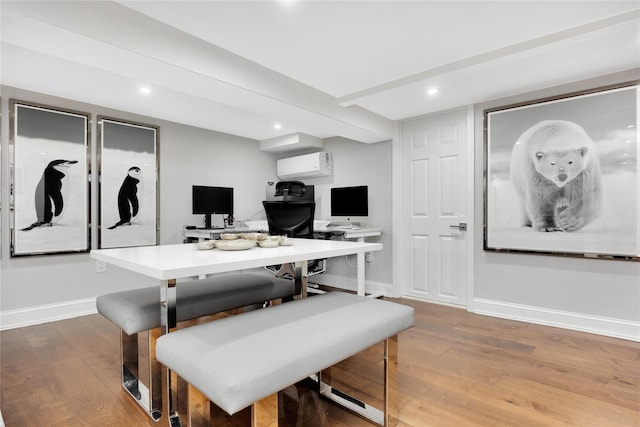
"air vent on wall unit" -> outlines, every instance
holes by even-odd
[[[277,160],[277,174],[280,179],[306,178],[327,176],[331,175],[332,169],[332,160],[331,153],[322,151],[314,153]]]

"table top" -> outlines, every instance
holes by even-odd
[[[94,259],[151,277],[162,280],[176,279],[206,274],[220,273],[260,267],[269,265],[354,254],[382,250],[382,243],[305,239],[290,239],[294,244],[290,246],[280,246],[273,248],[262,248],[257,246],[247,250],[233,251],[223,251],[218,249],[206,250],[197,250],[194,244],[181,244],[120,248],[91,250],[90,255]]]

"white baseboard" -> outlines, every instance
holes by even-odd
[[[591,333],[640,342],[640,322],[629,321],[597,316],[515,304],[483,299],[474,299],[474,313],[544,325]]]
[[[95,298],[70,301],[54,304],[30,307],[22,309],[11,310],[0,312],[0,330],[6,330],[35,325],[97,313]],[[310,277],[310,281],[349,290],[356,291],[357,287],[357,283],[355,279],[350,279],[339,276],[324,274]],[[367,292],[378,292],[389,297],[392,293],[392,288],[390,284],[371,282],[367,281],[366,286]],[[263,269],[259,269],[255,271],[271,275],[273,274]]]
[[[628,321],[610,318],[509,303],[484,299],[474,299],[474,313],[479,314],[580,331],[640,342],[640,322]],[[95,297],[86,299],[6,311],[0,313],[0,330],[7,330],[77,317],[96,313]],[[357,288],[356,281],[339,276],[324,274],[309,278],[310,281],[353,291]],[[368,292],[379,292],[387,296],[392,295],[392,288],[389,284],[374,282],[366,282],[366,288]]]
[[[0,330],[6,330],[34,325],[97,313],[95,297],[87,299],[77,300],[59,303],[6,311],[0,312]]]
[[[353,291],[353,292],[357,291],[357,279],[347,278],[341,276],[324,273],[314,276],[310,276],[308,280],[309,282],[338,288]],[[387,297],[391,297],[393,293],[393,288],[391,284],[379,282],[365,281],[365,288],[367,293],[380,293]]]

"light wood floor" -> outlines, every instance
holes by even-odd
[[[416,326],[400,335],[399,357],[400,426],[487,426],[527,426],[640,427],[640,343],[470,314],[462,310],[408,300],[397,300],[416,308]],[[98,314],[85,317],[1,332],[1,411],[7,427],[80,426],[154,426],[128,398],[119,383],[118,329]],[[281,415],[280,425],[305,427],[324,426],[356,427],[372,425],[358,417],[322,399],[303,385],[287,388],[280,396],[285,411]],[[381,400],[381,347],[377,346],[340,364],[333,376],[345,379],[343,390],[374,401]]]

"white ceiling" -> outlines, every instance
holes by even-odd
[[[3,84],[260,140],[300,131],[321,138],[339,136],[367,143],[391,139],[398,120],[625,70],[640,67],[640,1],[192,1],[75,1],[4,1],[0,2],[1,22],[1,80]],[[149,86],[151,93],[143,96],[138,87]],[[433,86],[440,91],[432,97],[425,92]]]

